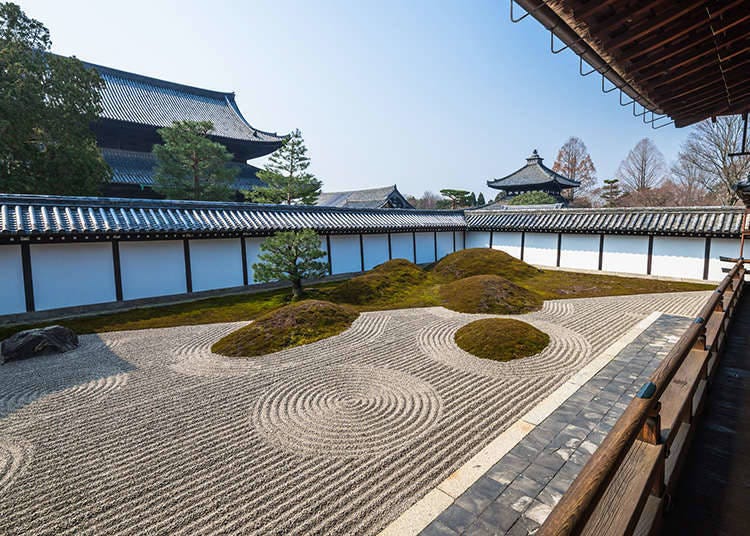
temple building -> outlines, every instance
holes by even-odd
[[[263,183],[256,177],[257,167],[247,164],[247,160],[267,155],[279,148],[283,141],[283,136],[259,130],[250,125],[243,116],[236,103],[234,93],[219,92],[184,85],[92,64],[86,63],[87,67],[98,71],[105,83],[101,97],[102,111],[100,119],[91,126],[104,158],[113,170],[111,182],[102,189],[103,196],[115,197],[160,198],[159,194],[153,190],[156,160],[151,151],[153,146],[163,142],[156,130],[181,120],[210,121],[215,125],[211,138],[223,144],[234,156],[232,164],[240,168],[235,184],[235,190],[248,190]]]
[[[360,190],[339,192],[323,192],[319,197],[316,204],[319,206],[324,206],[344,208],[401,208],[412,209],[414,208],[398,190],[396,185],[384,187]]]
[[[489,187],[505,192],[508,197],[512,197],[522,193],[538,191],[550,194],[562,203],[567,203],[572,197],[572,190],[580,186],[579,182],[568,178],[554,171],[543,164],[543,158],[539,156],[536,148],[527,159],[527,164],[513,173],[502,178],[486,181]],[[563,195],[563,191],[570,191],[569,195]]]

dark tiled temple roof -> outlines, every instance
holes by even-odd
[[[342,207],[355,208],[414,208],[397,189],[396,185],[384,187],[360,190],[340,192],[322,192],[317,201],[318,206]]]
[[[156,127],[170,126],[173,122],[178,120],[211,121],[214,125],[213,135],[224,138],[259,143],[265,142],[279,146],[284,138],[276,134],[258,130],[251,126],[241,114],[235,100],[234,93],[229,93],[207,90],[161,80],[93,64],[85,63],[87,67],[96,69],[104,80],[105,87],[102,93],[103,119],[107,119]]]
[[[527,158],[527,164],[513,173],[502,178],[486,181],[489,187],[502,190],[541,187],[548,184],[554,183],[558,184],[561,188],[572,188],[580,186],[579,182],[567,178],[555,172],[543,164],[543,160],[538,154],[535,149],[531,156]]]
[[[666,208],[565,209],[521,210],[477,210],[465,212],[468,229],[506,231],[592,233],[625,234],[642,234],[700,236],[735,237],[739,236],[744,209],[732,207],[674,207]]]
[[[113,170],[112,183],[127,184],[136,184],[142,186],[154,186],[154,172],[156,164],[156,157],[151,153],[132,151],[127,151],[118,149],[102,148],[101,151],[104,158]],[[234,187],[238,190],[248,190],[265,184],[257,178],[256,173],[260,168],[246,164],[231,162],[230,165],[239,167],[240,171],[236,179]]]
[[[466,225],[461,211],[420,211],[408,209],[354,209],[308,206],[264,205],[257,204],[72,197],[0,194],[0,242],[14,241],[21,237],[52,239],[74,235],[80,239],[135,235],[143,239],[188,234],[202,236],[267,235],[277,231],[310,228],[320,232],[338,233],[403,231],[464,230]]]

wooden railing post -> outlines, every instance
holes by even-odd
[[[661,433],[661,423],[660,412],[661,406],[660,402],[656,402],[648,411],[645,421],[639,433],[638,439],[651,444],[659,444]]]

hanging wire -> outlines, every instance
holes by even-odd
[[[609,89],[605,89],[605,80],[608,80],[604,75],[602,72],[601,86],[602,92],[606,94],[616,90],[621,89],[622,88],[618,86],[613,84],[613,87]]]
[[[624,93],[621,89],[620,91],[619,98],[619,102],[621,106],[628,106],[636,101],[634,100],[636,99],[631,99],[631,101],[626,103],[623,103],[622,101],[622,97]]]
[[[553,54],[558,54],[569,48],[569,45],[566,44],[564,47],[557,50],[555,50],[554,45],[554,41],[555,35],[553,29],[551,29],[550,32],[550,49]]]
[[[579,55],[579,74],[584,77],[588,76],[593,73],[597,71],[597,69],[593,68],[589,71],[586,73],[583,72],[583,61],[584,63],[583,57]]]

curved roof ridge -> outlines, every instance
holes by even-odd
[[[543,164],[543,158],[539,156],[536,149],[535,149],[530,157],[527,158],[527,163],[523,166],[515,171],[503,177],[486,181],[489,187],[502,189],[503,182],[507,181],[507,186],[514,178],[517,184],[513,184],[513,186],[524,184],[532,185],[544,183],[540,180],[545,176],[549,179],[565,187],[576,187],[580,186],[580,182],[564,176],[551,169]]]

